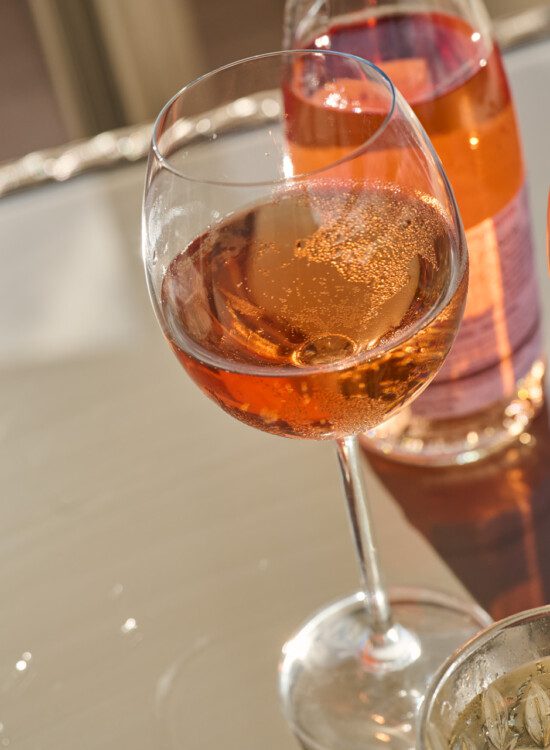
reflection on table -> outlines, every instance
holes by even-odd
[[[478,464],[447,469],[426,470],[421,468],[403,466],[374,455],[369,456],[371,465],[381,481],[396,499],[408,519],[429,541],[479,602],[497,619],[518,611],[543,604],[550,598],[550,485],[550,432],[548,408],[546,407],[513,447]]]

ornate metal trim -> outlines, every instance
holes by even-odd
[[[21,158],[0,165],[0,197],[48,182],[62,182],[88,171],[111,167],[124,163],[135,162],[146,158],[149,149],[152,127],[151,123],[104,132],[88,139],[45,150],[31,153]],[[550,4],[545,4],[512,16],[495,20],[494,25],[495,35],[501,48],[505,50],[543,38],[550,36]]]
[[[4,196],[13,192],[52,181],[61,182],[91,170],[110,167],[122,163],[134,162],[146,158],[149,149],[152,125],[147,124],[104,132],[89,139],[75,142],[61,146],[31,153],[19,159],[0,165],[0,196]]]

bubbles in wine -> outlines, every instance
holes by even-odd
[[[329,185],[321,181],[304,189],[292,188],[225,220],[194,241],[172,261],[162,283],[162,304],[167,336],[181,362],[204,390],[230,413],[248,423],[279,434],[319,438],[356,433],[380,421],[424,386],[440,366],[453,338],[466,286],[464,281],[452,307],[440,310],[436,325],[421,325],[461,280],[451,275],[454,235],[439,206],[421,196],[407,194],[392,186],[348,184]]]

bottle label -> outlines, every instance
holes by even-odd
[[[526,186],[495,216],[484,221],[466,232],[469,255],[469,285],[464,318],[449,357],[435,380],[413,405],[414,414],[437,419],[465,416],[485,408],[514,394],[517,381],[526,374],[541,351],[538,292],[534,266],[533,249]]]

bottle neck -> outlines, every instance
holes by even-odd
[[[481,0],[287,0],[285,7],[283,38],[284,47],[289,49],[307,46],[332,26],[358,23],[369,18],[377,18],[390,15],[420,13],[437,13],[450,15],[462,19],[471,27],[473,34],[479,35],[479,48],[484,51],[479,56],[487,57],[491,54],[493,43],[491,22],[486,7]]]

